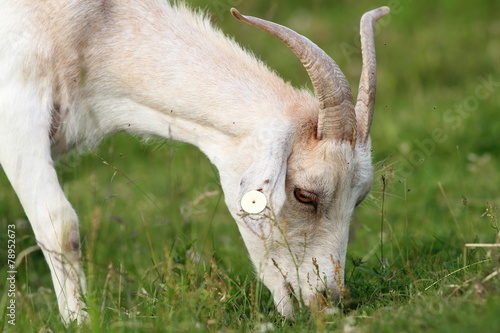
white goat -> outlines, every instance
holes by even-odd
[[[85,320],[86,314],[80,295],[85,292],[85,280],[81,267],[80,239],[76,214],[61,189],[52,160],[75,147],[96,145],[104,136],[120,131],[188,142],[200,148],[218,168],[227,206],[235,219],[259,276],[271,291],[278,309],[285,316],[293,316],[292,294],[308,306],[318,294],[337,296],[342,285],[349,225],[354,209],[369,192],[372,176],[369,132],[374,107],[376,70],[373,31],[374,22],[390,11],[386,6],[367,13],[361,18],[361,33],[363,64],[358,100],[355,108],[348,83],[336,63],[308,39],[285,27],[256,18],[243,16],[233,9],[232,13],[237,19],[258,27],[278,37],[301,59],[312,81],[316,95],[292,87],[250,54],[210,25],[208,19],[187,9],[183,4],[174,6],[159,0],[105,0],[67,1],[3,0],[0,8],[0,162],[19,198],[50,268],[60,311],[65,322]]]

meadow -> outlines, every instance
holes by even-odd
[[[326,311],[299,310],[294,323],[284,319],[276,312],[269,292],[256,278],[238,229],[225,207],[217,170],[197,148],[182,143],[139,139],[121,133],[107,139],[99,147],[80,156],[73,152],[58,162],[58,171],[64,190],[79,215],[84,262],[89,292],[86,299],[91,317],[89,326],[64,328],[60,320],[48,268],[21,207],[4,174],[0,171],[0,330],[7,332],[384,332],[500,332],[500,248],[468,247],[464,244],[499,243],[500,172],[500,2],[496,0],[468,1],[462,0],[422,1],[400,0],[381,1],[273,0],[188,0],[194,6],[205,8],[215,24],[249,49],[296,86],[310,86],[306,72],[292,53],[275,38],[233,19],[228,10],[234,6],[243,13],[279,22],[310,38],[334,58],[346,75],[356,97],[361,63],[358,38],[359,20],[363,12],[382,5],[391,6],[392,14],[381,21],[377,29],[378,88],[373,127],[371,131],[375,175],[371,194],[358,208],[352,227],[346,272],[346,293],[339,303],[332,302]],[[6,241],[9,224],[15,224],[18,261],[16,287],[16,326],[7,324]]]

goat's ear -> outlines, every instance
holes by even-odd
[[[254,149],[255,153],[253,161],[249,168],[245,171],[241,178],[238,199],[238,206],[242,218],[248,227],[261,238],[268,238],[271,229],[269,224],[280,211],[286,201],[285,183],[287,171],[287,161],[291,152],[293,137],[293,132],[290,126],[281,124],[279,127],[275,127],[271,130],[264,130],[257,134]],[[263,194],[263,195],[253,192],[254,190]]]

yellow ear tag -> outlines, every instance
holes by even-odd
[[[264,194],[259,191],[253,190],[248,192],[242,197],[241,202],[241,206],[244,211],[250,214],[256,214],[260,213],[265,209],[267,204],[267,200]]]

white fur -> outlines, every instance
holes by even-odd
[[[259,275],[272,292],[278,308],[284,315],[292,316],[291,291],[309,305],[318,291],[328,290],[336,294],[342,286],[349,222],[356,204],[363,199],[370,187],[372,171],[369,142],[352,149],[349,144],[330,141],[319,141],[315,138],[319,101],[307,91],[294,89],[254,57],[210,25],[207,19],[179,5],[173,7],[161,0],[122,0],[50,1],[4,0],[0,6],[0,147],[0,162],[23,206],[50,267],[62,317],[67,322],[73,320],[82,321],[87,316],[79,296],[85,292],[85,280],[81,268],[77,216],[60,187],[52,160],[75,147],[96,145],[104,136],[120,131],[187,142],[198,146],[218,168],[228,208],[235,219]],[[240,199],[249,190],[261,190],[268,199],[268,208],[260,216],[250,216],[241,210]],[[293,190],[298,187],[317,193],[321,204],[318,212],[294,199]]]

